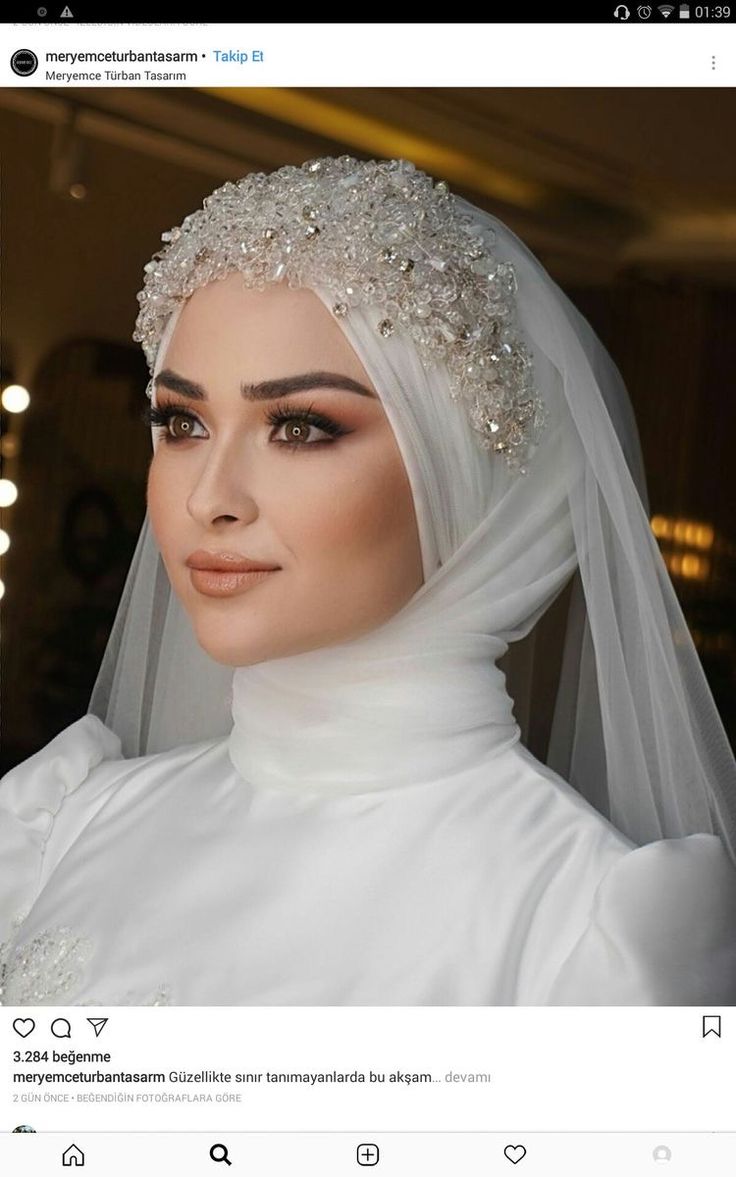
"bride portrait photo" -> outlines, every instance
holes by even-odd
[[[133,259],[140,280],[126,329],[136,348],[133,450],[146,475],[116,501],[78,480],[75,521],[88,540],[80,547],[71,522],[58,531],[73,548],[91,634],[96,585],[108,594],[111,625],[97,618],[94,677],[79,679],[77,715],[52,710],[30,665],[52,661],[49,640],[16,655],[52,720],[35,747],[21,741],[0,782],[0,1002],[5,1005],[635,1006],[736,1004],[736,760],[654,526],[637,413],[616,357],[526,240],[507,208],[416,157],[344,146],[228,174],[157,228],[149,253]],[[104,376],[77,411],[73,365],[59,413],[78,421],[99,413],[100,466],[131,450],[106,402],[116,386]],[[95,561],[111,552],[130,501],[141,522],[114,581],[95,574]],[[6,600],[44,594],[44,567],[14,582],[13,547],[2,560]],[[24,449],[16,458],[20,490],[51,500],[57,482],[24,470]],[[104,254],[86,253],[102,298],[119,280]],[[692,446],[706,444],[706,426],[692,414]],[[74,641],[54,657],[74,665]]]

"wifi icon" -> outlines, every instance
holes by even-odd
[[[674,5],[668,4],[658,5],[658,10],[664,18],[668,18],[672,14],[674,10]]]

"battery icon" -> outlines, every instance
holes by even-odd
[[[679,8],[679,20],[685,20],[690,18],[690,8],[689,4],[681,4]]]

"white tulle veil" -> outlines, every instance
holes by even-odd
[[[463,201],[482,232],[494,231],[496,257],[514,265],[518,321],[534,359],[537,387],[549,410],[549,422],[526,475],[513,474],[498,457],[479,448],[460,405],[450,399],[443,365],[427,368],[402,330],[385,340],[375,332],[375,307],[356,307],[340,324],[382,398],[403,456],[413,490],[426,582],[385,631],[420,636],[440,624],[489,660],[502,659],[523,742],[541,710],[552,713],[551,732],[533,753],[577,789],[637,844],[701,831],[718,833],[736,862],[736,764],[649,522],[645,481],[633,412],[621,375],[594,331],[518,237],[495,217]],[[146,516],[88,709],[121,737],[124,755],[134,757],[225,735],[230,731],[233,669],[216,663],[197,645],[191,625],[175,597]],[[551,676],[545,625],[563,653]],[[160,343],[156,364],[160,368],[177,314],[173,314]],[[569,600],[563,612],[549,609],[557,598]],[[329,308],[330,292],[315,286],[315,291]]]

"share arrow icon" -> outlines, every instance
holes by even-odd
[[[108,1021],[108,1017],[100,1017],[96,1018],[92,1017],[88,1017],[87,1020],[94,1030],[96,1038],[97,1036],[98,1038],[102,1030]]]

